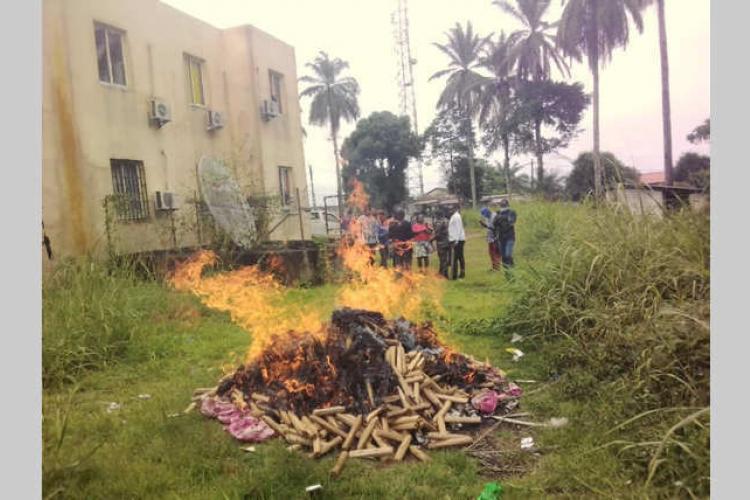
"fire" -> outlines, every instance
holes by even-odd
[[[351,184],[352,184],[353,189],[347,200],[347,204],[350,208],[354,208],[361,212],[365,211],[369,204],[369,196],[366,192],[362,183],[358,179],[353,179]]]
[[[323,324],[318,313],[314,311],[304,312],[283,304],[284,289],[270,274],[264,273],[256,266],[248,266],[237,270],[206,277],[202,277],[203,270],[217,262],[217,256],[212,251],[200,251],[175,270],[171,277],[171,283],[176,289],[196,293],[207,306],[217,310],[229,312],[233,321],[247,330],[252,334],[252,342],[247,356],[248,360],[253,359],[268,345],[272,337],[280,332],[289,331],[308,332],[315,335],[322,333]]]
[[[414,319],[422,317],[426,308],[441,311],[442,282],[435,273],[420,273],[381,267],[372,263],[373,254],[362,238],[362,224],[355,218],[349,224],[349,241],[344,237],[338,252],[343,261],[344,266],[350,273],[350,279],[341,289],[337,298],[337,305],[357,309],[365,309],[379,312],[388,317],[403,316]],[[360,181],[354,178],[352,191],[347,202],[348,206],[362,213],[368,208],[369,197]]]
[[[253,338],[246,357],[248,362],[256,359],[269,346],[294,342],[294,335],[278,336],[287,332],[308,333],[319,340],[324,334],[325,328],[320,311],[305,310],[284,304],[285,289],[271,274],[261,271],[258,266],[250,266],[228,272],[203,277],[203,270],[217,263],[217,257],[212,251],[199,251],[175,269],[170,278],[171,283],[176,289],[195,293],[209,307],[229,313],[233,321],[248,331]],[[339,290],[336,300],[337,306],[378,312],[387,318],[402,316],[415,320],[424,319],[426,311],[441,311],[440,299],[442,292],[441,280],[435,272],[422,273],[381,267],[374,263],[372,251],[363,241],[361,224],[355,217],[349,227],[349,238],[342,238],[338,252],[348,273],[347,280]],[[348,204],[358,215],[368,209],[369,197],[360,181],[355,179]],[[271,261],[271,271],[278,271],[283,265],[280,257],[274,256]],[[310,391],[311,387],[295,387],[295,380],[289,380],[288,390]],[[268,381],[281,373],[268,373],[264,376]],[[329,359],[328,365],[335,375],[335,370]]]

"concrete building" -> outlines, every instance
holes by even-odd
[[[196,164],[203,155],[221,158],[229,166],[247,195],[273,195],[270,228],[279,223],[268,239],[300,239],[300,221],[296,215],[295,190],[299,189],[303,206],[308,200],[294,48],[250,25],[221,30],[155,0],[43,0],[43,224],[55,257],[107,252],[125,253],[193,246],[204,242],[199,228],[200,198]],[[168,209],[170,196],[162,193],[173,193],[175,210],[159,209],[157,197]],[[309,236],[309,221],[304,218],[302,231]],[[106,198],[120,201],[104,207]]]

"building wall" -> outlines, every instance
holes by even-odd
[[[278,164],[287,164],[295,170],[294,184],[302,189],[302,200],[306,200],[306,182],[293,48],[250,26],[220,30],[154,0],[43,0],[44,89],[43,102],[43,219],[56,255],[79,255],[86,252],[100,253],[106,250],[107,233],[119,253],[195,245],[199,241],[195,226],[195,205],[188,202],[198,191],[196,168],[201,155],[210,155],[224,159],[247,192],[278,194],[278,174],[273,174]],[[110,158],[141,160],[144,165],[151,217],[145,222],[114,223],[108,232],[102,200],[113,191]],[[95,21],[123,30],[127,84],[125,88],[99,82],[94,28]],[[260,104],[269,94],[268,77],[258,78],[270,65],[284,74],[285,115],[266,123],[260,119]],[[191,105],[185,53],[202,58],[206,107]],[[171,218],[155,212],[153,202],[155,191],[170,191],[179,194],[184,204],[175,213],[175,236]],[[159,129],[148,124],[151,97],[163,98],[171,108],[172,121]],[[226,127],[208,133],[206,108],[224,113]],[[299,221],[295,225],[285,224],[270,236],[275,239],[299,239]]]
[[[621,187],[616,190],[606,192],[607,196],[610,201],[625,207],[631,212],[636,213],[659,216],[663,215],[662,204],[663,206],[662,196],[661,192],[644,189],[639,189],[623,188]]]

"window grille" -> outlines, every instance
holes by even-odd
[[[134,160],[111,159],[111,167],[116,213],[119,221],[133,221],[144,220],[149,217],[149,207],[143,162]]]

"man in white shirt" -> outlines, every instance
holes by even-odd
[[[449,240],[452,251],[452,279],[465,278],[465,264],[464,255],[465,233],[460,211],[460,205],[455,205],[454,212],[449,221],[448,229],[449,235]],[[458,268],[460,264],[460,274],[458,274]]]

